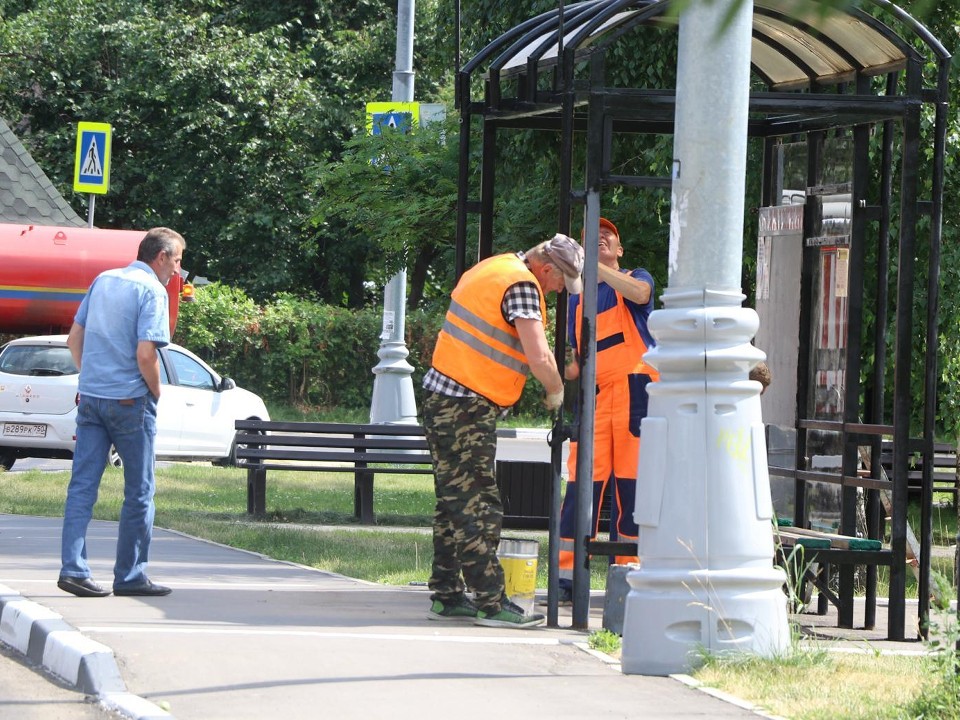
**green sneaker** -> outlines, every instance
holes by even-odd
[[[523,609],[505,597],[501,604],[501,609],[498,613],[490,614],[478,610],[474,624],[484,626],[523,629],[530,629],[544,624],[546,619],[544,615],[539,613],[524,613]]]
[[[471,600],[463,595],[458,601],[445,603],[438,600],[434,600],[426,615],[427,619],[443,621],[466,622],[472,621],[476,619],[478,613],[478,609]]]

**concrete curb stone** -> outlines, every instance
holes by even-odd
[[[32,601],[26,599],[16,590],[0,584],[0,641],[81,692],[94,697],[104,706],[132,720],[172,720],[173,716],[153,703],[128,692],[117,665],[112,649],[87,637],[64,620],[62,616]]]

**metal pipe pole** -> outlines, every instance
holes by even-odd
[[[412,380],[413,367],[406,360],[409,354],[405,338],[406,270],[401,270],[387,284],[384,291],[384,308],[380,347],[378,351],[379,362],[373,369],[375,377],[370,414],[371,423],[404,423],[415,424],[417,412]],[[415,5],[415,0],[398,0],[398,17],[396,51],[396,68],[393,75],[392,100],[400,102],[412,102],[414,98],[413,48]]]
[[[658,345],[644,357],[660,371],[660,381],[649,385],[649,413],[643,421],[635,510],[639,531],[640,569],[628,573],[621,666],[626,673],[661,675],[688,671],[696,664],[700,651],[754,653],[769,656],[786,651],[790,641],[782,589],[786,575],[773,566],[772,509],[758,383],[748,379],[749,370],[765,356],[749,342],[758,328],[757,312],[741,307],[742,245],[753,1],[721,0],[690,4],[680,15],[668,286],[663,295],[664,309],[653,312],[648,323]]]
[[[398,0],[398,20],[395,59],[395,70],[393,74],[392,94],[391,99],[395,101],[410,102],[414,101],[413,43],[414,39],[415,0]]]

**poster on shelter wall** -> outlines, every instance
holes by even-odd
[[[803,205],[783,205],[760,208],[758,230],[756,282],[755,296],[758,301],[770,300],[770,285],[773,266],[774,238],[784,238],[801,234],[803,227]]]
[[[811,351],[811,400],[814,415],[817,419],[830,420],[842,420],[844,407],[846,358],[848,319],[848,249],[840,247],[821,247],[818,273],[815,279],[814,329]]]
[[[783,236],[794,235],[803,231],[803,220],[804,206],[800,204],[765,207],[760,208],[758,232],[758,236]]]
[[[775,380],[761,398],[762,415],[765,423],[794,428],[796,421],[796,386],[799,335],[800,281],[802,266],[804,205],[797,204],[759,208],[757,246],[755,306],[760,323],[754,342],[767,356],[766,361]]]
[[[838,248],[836,261],[837,267],[835,278],[834,296],[838,298],[844,298],[848,297],[848,285],[849,265],[848,261],[849,255],[849,250],[845,248]]]
[[[765,300],[769,299],[770,282],[770,269],[772,244],[770,236],[759,236],[757,244],[757,275],[755,295],[757,300]]]

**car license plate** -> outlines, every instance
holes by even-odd
[[[8,436],[35,437],[45,438],[47,427],[45,424],[35,424],[13,423],[6,422],[3,427],[3,435]]]

